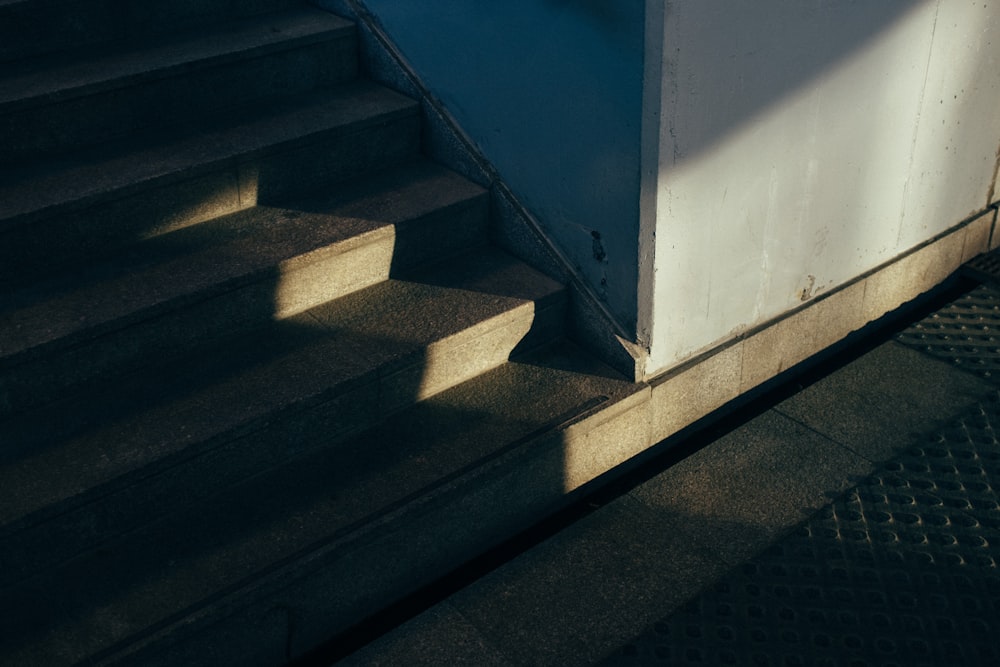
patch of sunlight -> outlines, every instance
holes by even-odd
[[[605,460],[601,453],[611,453],[607,449],[591,446],[591,434],[580,424],[569,427],[564,433],[563,440],[563,493],[569,493],[586,484],[614,466],[615,460]]]
[[[322,256],[314,259],[308,256],[285,262],[280,265],[278,278],[274,287],[274,319],[281,319],[289,317],[336,298],[389,279],[395,252],[395,227],[387,225],[369,233],[346,240],[333,249],[325,248],[314,253]]]
[[[649,446],[650,429],[648,404],[638,392],[630,398],[607,404],[601,409],[588,411],[588,415],[561,430],[563,471],[563,492],[569,493],[638,455]]]
[[[508,361],[512,353],[531,330],[535,319],[534,302],[527,302],[513,310],[469,328],[429,346],[420,368],[413,371],[419,375],[419,379],[414,383],[416,400],[422,400],[454,385],[497,367]]]
[[[152,207],[155,217],[147,222],[148,226],[139,239],[146,240],[232,213],[249,208],[257,205],[257,188],[255,183],[237,184],[233,174],[223,172],[194,179],[183,188],[181,196],[168,186],[163,192],[172,199],[169,206]]]

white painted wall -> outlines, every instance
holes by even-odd
[[[725,0],[650,1],[662,3],[663,49],[647,43],[647,52],[661,58],[646,65],[663,71],[657,98],[647,89],[646,114],[660,113],[655,141],[646,134],[645,147],[658,146],[658,171],[645,173],[644,192],[656,202],[646,208],[644,247],[653,246],[651,289],[640,304],[640,327],[651,337],[647,374],[653,375],[854,278],[950,228],[990,204],[1000,132],[1000,2],[951,0],[857,2],[853,0],[757,0],[748,3]]]

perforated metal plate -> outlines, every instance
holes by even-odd
[[[910,326],[895,337],[899,342],[929,354],[943,359],[984,377],[1000,380],[1000,292],[981,285],[930,316]]]
[[[615,653],[606,663],[616,665],[794,665],[839,666],[1000,665],[1000,496],[1000,447],[993,427],[1000,424],[1000,403],[992,403],[924,439],[757,558],[750,560],[716,585]]]
[[[982,282],[991,283],[1000,287],[1000,250],[995,250],[992,252],[981,255],[966,263],[963,267],[964,272],[968,275]]]

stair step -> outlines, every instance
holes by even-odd
[[[595,453],[621,434],[644,395],[636,386],[587,361],[564,342],[515,362],[509,362],[395,415],[357,438],[314,451],[220,493],[199,507],[162,519],[36,577],[18,582],[6,591],[0,626],[0,663],[61,665],[91,658],[106,664],[281,664],[357,620],[459,564],[566,500],[565,458]]]
[[[650,387],[633,383],[585,355],[566,339],[567,288],[488,244],[489,191],[420,157],[420,103],[358,78],[358,34],[351,23],[294,0],[184,0],[172,3],[119,0],[0,0],[0,601],[0,664],[111,665],[285,664],[562,507],[580,486],[647,447]]]
[[[187,347],[268,320],[286,318],[420,265],[486,242],[487,198],[485,190],[434,164],[418,161],[372,178],[346,182],[337,195],[276,207],[259,206],[154,238],[106,266],[73,269],[47,283],[33,285],[0,300],[0,417],[47,402],[97,377],[133,368],[155,348],[159,359],[180,354]]]
[[[275,204],[351,177],[415,158],[419,141],[418,105],[410,99],[369,82],[358,82],[294,98],[222,123],[213,128],[140,147],[120,146],[86,155],[71,163],[24,171],[16,181],[0,186],[0,286],[35,281],[40,274],[75,257],[94,258],[136,241],[260,204]]]
[[[417,273],[411,280],[389,280],[288,318],[206,347],[182,361],[171,361],[96,391],[0,423],[0,487],[5,491],[0,503],[0,581],[22,577],[20,568],[41,566],[46,559],[61,560],[112,534],[137,526],[178,503],[191,502],[313,446],[316,438],[332,441],[370,427],[391,414],[505,363],[515,352],[537,346],[562,334],[566,299],[563,287],[501,252],[487,248]]]
[[[112,42],[140,42],[170,31],[293,8],[304,4],[299,0],[186,0],[182,2],[129,2],[125,0],[0,0],[0,62],[30,58]]]
[[[229,109],[278,95],[299,93],[353,79],[357,71],[357,50],[354,27],[350,22],[318,9],[307,7],[252,19],[228,22],[215,27],[175,36],[154,45],[149,44],[82,60],[71,54],[60,62],[0,67],[0,166],[102,143],[140,130],[197,120],[210,111]]]

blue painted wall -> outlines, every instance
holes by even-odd
[[[364,0],[419,77],[456,120],[547,233],[627,331],[635,331],[638,274],[640,129],[642,96],[644,0],[510,0],[501,3],[483,0],[424,0],[415,3],[396,0]]]

